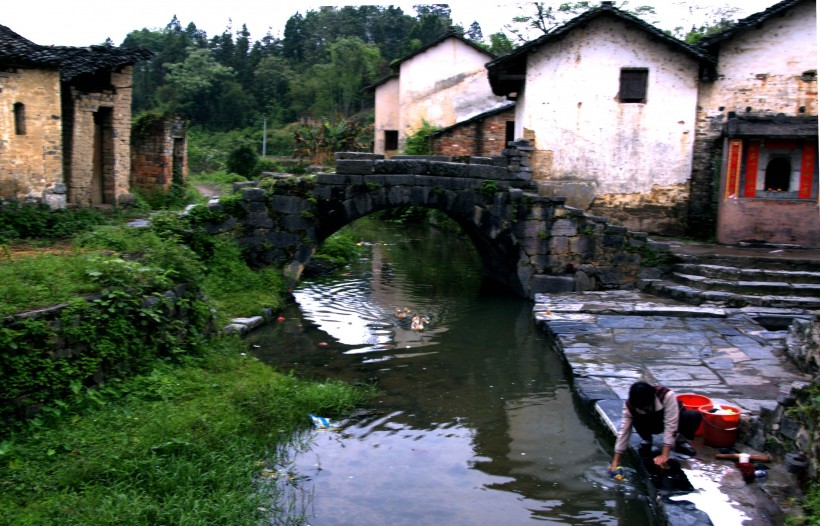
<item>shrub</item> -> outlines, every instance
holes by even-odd
[[[230,152],[227,159],[226,167],[229,172],[235,173],[250,179],[256,176],[258,172],[258,156],[254,149],[249,146],[240,146]]]
[[[430,146],[429,136],[440,129],[423,119],[421,127],[405,138],[405,153],[409,155],[432,155],[433,152]]]

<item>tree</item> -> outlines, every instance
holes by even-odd
[[[508,24],[503,28],[513,35],[520,41],[526,41],[548,33],[557,27],[577,16],[596,7],[598,3],[594,4],[588,1],[560,3],[556,6],[543,2],[531,2],[526,13],[513,18],[513,25]],[[627,13],[641,17],[655,14],[655,9],[650,6],[639,6],[633,9],[627,7],[629,3],[628,0],[622,0],[618,8]],[[532,37],[532,31],[537,35]]]
[[[474,42],[483,42],[483,34],[480,25],[475,20],[470,26],[468,30],[465,35],[466,38]]]
[[[710,36],[723,31],[731,27],[735,24],[736,18],[739,8],[731,7],[720,7],[712,10],[708,16],[711,18],[711,22],[704,23],[699,26],[693,25],[689,31],[685,31],[681,25],[670,32],[673,36],[693,45],[703,38]]]

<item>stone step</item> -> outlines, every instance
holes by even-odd
[[[703,276],[709,278],[727,280],[757,282],[783,282],[792,284],[797,283],[820,284],[820,271],[794,270],[767,269],[709,264],[703,263],[680,263],[673,266],[674,271],[682,274]]]
[[[775,254],[771,257],[757,256],[713,254],[702,254],[696,255],[692,254],[678,253],[675,257],[683,263],[690,263],[749,269],[779,270],[805,272],[820,272],[820,260],[797,256],[798,257],[780,258]]]
[[[721,291],[747,295],[768,295],[814,297],[820,297],[820,283],[796,283],[769,281],[747,281],[709,278],[699,275],[692,275],[675,272],[671,275],[676,282],[707,291]]]
[[[760,295],[719,290],[708,290],[703,288],[661,279],[643,279],[638,282],[639,288],[646,293],[675,300],[694,305],[723,305],[731,307],[742,307],[749,306],[788,309],[793,308],[811,310],[820,310],[820,298],[795,294],[760,294]]]

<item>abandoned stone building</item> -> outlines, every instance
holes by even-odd
[[[44,201],[53,207],[70,206],[116,205],[130,198],[132,65],[153,56],[149,50],[120,48],[105,45],[85,47],[41,46],[26,39],[5,26],[0,26],[0,197],[30,201]]]

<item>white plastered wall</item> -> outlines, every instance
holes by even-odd
[[[698,64],[692,57],[651,38],[649,34],[608,18],[599,18],[556,42],[546,44],[534,52],[528,59],[525,93],[517,100],[516,137],[534,138],[537,154],[541,159],[536,177],[549,180],[576,180],[594,181],[598,194],[639,194],[647,192],[654,186],[684,185],[690,176],[697,101]],[[645,103],[620,103],[619,98],[619,81],[621,68],[648,68],[647,99]]]

